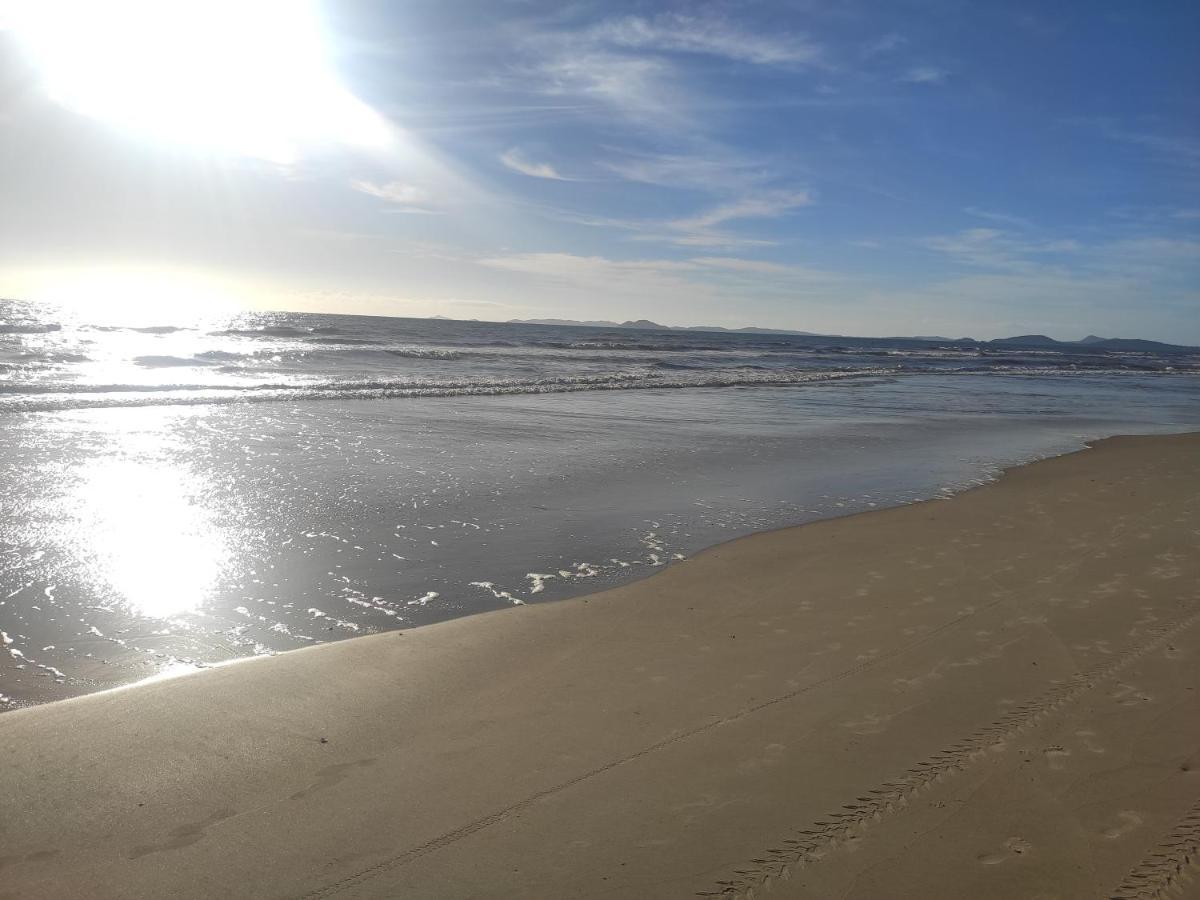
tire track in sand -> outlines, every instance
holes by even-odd
[[[1175,893],[1175,889],[1188,883],[1193,876],[1192,869],[1200,865],[1200,799],[1126,876],[1118,888],[1109,895],[1112,900],[1162,900]]]
[[[1148,637],[1116,657],[1071,676],[957,742],[913,765],[897,778],[871,789],[814,823],[777,842],[776,846],[733,870],[732,877],[716,881],[713,890],[698,891],[695,896],[750,899],[780,880],[788,880],[794,870],[814,863],[885,816],[903,809],[913,797],[932,785],[964,770],[989,754],[1004,751],[1006,743],[1116,675],[1200,619],[1200,612],[1194,612],[1151,630]],[[1177,870],[1181,872],[1196,861],[1196,843],[1200,830],[1200,809],[1194,809],[1179,826],[1192,825],[1194,830],[1168,845],[1180,854],[1190,846],[1190,861]],[[1159,866],[1170,875],[1173,865],[1151,856],[1148,865]],[[1130,899],[1158,898],[1160,894],[1132,893]]]
[[[733,713],[675,734],[640,750],[559,783],[421,844],[407,849],[362,870],[300,896],[300,900],[313,900],[334,895],[404,865],[498,823],[544,799],[611,770],[721,726],[742,720],[760,711],[869,670],[904,654],[1010,600],[1010,596],[1005,595],[948,620],[899,647]]]

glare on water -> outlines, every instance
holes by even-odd
[[[110,452],[84,460],[62,500],[84,551],[94,583],[106,586],[136,613],[161,619],[198,609],[207,597],[228,558],[228,540],[201,501],[206,489],[205,476],[173,459],[158,434],[152,444],[144,433],[112,432],[118,443]]]

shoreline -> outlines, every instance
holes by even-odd
[[[0,697],[0,716],[13,711],[146,684],[199,674],[211,669],[347,641],[355,641],[378,634],[388,634],[511,609],[509,605],[495,609],[473,610],[467,607],[457,609],[446,618],[413,622],[397,628],[382,628],[367,634],[319,639],[310,644],[262,654],[219,658],[214,662],[173,661],[158,672],[122,682],[116,679],[107,658],[76,660],[76,670],[68,670],[68,684],[74,692],[62,697],[57,685],[40,678],[26,679],[14,696]],[[1079,434],[1035,449],[1029,448],[1012,463],[975,461],[975,471],[935,488],[928,485],[921,491],[894,489],[901,499],[891,499],[879,505],[859,503],[847,511],[823,510],[815,517],[743,531],[735,526],[733,536],[722,536],[717,542],[677,547],[691,558],[745,538],[844,518],[935,501],[946,501],[994,483],[1014,469],[1049,459],[1084,451],[1115,437],[1149,437],[1192,432],[1179,430],[1193,425],[1163,425],[1154,431],[1096,437]],[[552,587],[558,595],[545,599],[521,598],[512,605],[538,605],[569,601],[633,585],[655,576],[684,560],[674,557],[652,565],[645,561],[636,562],[632,568],[600,572],[598,583],[556,582]],[[525,592],[525,585],[507,583],[501,586],[519,596]],[[114,669],[129,665],[129,660],[119,660]],[[560,569],[568,556],[558,561]],[[538,564],[530,563],[531,572]]]
[[[336,643],[17,710],[0,715],[0,748],[9,764],[0,796],[0,867],[12,896],[70,895],[86,884],[93,896],[161,896],[186,890],[242,896],[652,896],[739,895],[773,881],[780,897],[875,896],[887,881],[906,886],[900,896],[1031,896],[1034,887],[1072,897],[1110,890],[1153,853],[1200,795],[1196,562],[1200,434],[1106,438],[1078,451],[1006,469],[998,479],[953,495],[738,537],[644,578],[594,594],[476,615]]]

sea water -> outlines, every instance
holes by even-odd
[[[995,477],[1002,467],[1069,450],[1109,434],[1181,431],[1200,427],[1200,360],[1193,354],[1001,347],[962,342],[611,329],[271,313],[225,319],[122,322],[10,303],[0,317],[0,707],[57,698],[247,656],[598,590],[653,573],[713,544],[753,531],[947,495]]]

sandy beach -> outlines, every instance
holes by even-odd
[[[1091,449],[1010,470],[996,483],[953,497],[756,535],[718,546],[646,580],[589,597],[507,610],[328,645],[0,715],[0,898],[320,897],[537,897],[1062,898],[1198,896],[1194,870],[1200,835],[1200,435],[1112,438]]]

